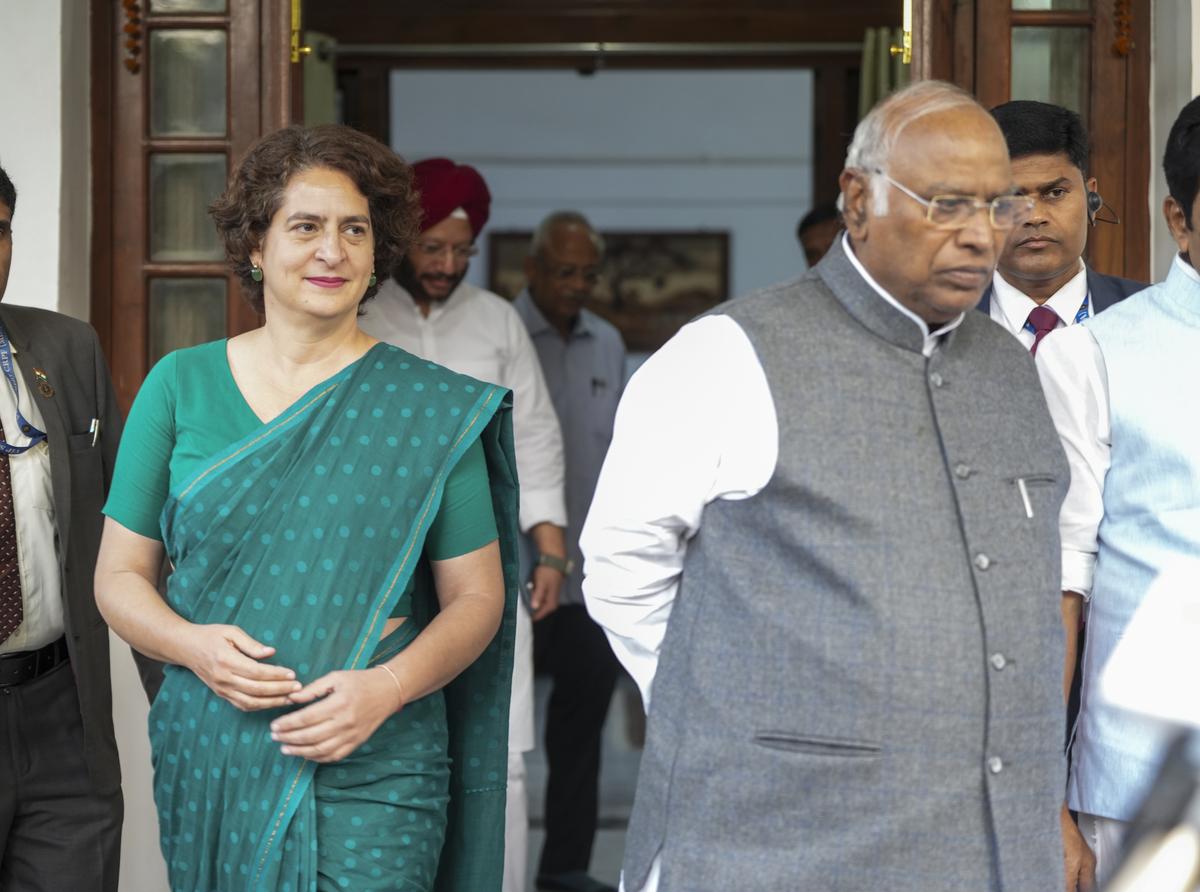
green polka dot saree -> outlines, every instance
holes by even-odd
[[[381,343],[350,367],[317,386],[277,418],[224,450],[173,490],[161,517],[164,542],[174,569],[166,591],[170,607],[192,622],[234,624],[278,651],[272,662],[294,668],[303,682],[337,669],[360,669],[389,658],[410,642],[436,612],[437,602],[421,546],[438,509],[448,473],[476,439],[484,445],[508,591],[502,628],[482,656],[445,689],[408,705],[343,762],[324,765],[281,755],[268,730],[279,710],[243,713],[215,695],[187,669],[169,666],[149,720],[162,844],[173,890],[305,892],[328,889],[435,889],[469,892],[499,888],[502,871],[508,712],[514,634],[517,488],[508,391],[454,373]],[[412,596],[410,620],[381,641],[382,628],[402,597]]]

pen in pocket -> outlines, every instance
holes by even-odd
[[[1032,519],[1034,515],[1030,498],[1029,499],[1028,489],[1024,478],[1017,478],[1016,482],[1023,504],[1026,515],[1026,517]]]
[[[1052,485],[1056,479],[1051,475],[1027,475],[1012,478],[1011,482],[1015,484],[1019,494],[1025,514],[1028,519],[1034,519],[1033,503],[1030,494],[1030,485]]]

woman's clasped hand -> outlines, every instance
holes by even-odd
[[[236,626],[214,624],[197,626],[191,640],[193,654],[187,665],[213,692],[242,711],[299,707],[271,721],[271,738],[281,745],[281,753],[324,763],[343,759],[369,738],[382,723],[405,705],[397,684],[384,673],[372,669],[331,672],[303,685],[292,669],[265,662],[274,656],[276,648],[260,643]]]
[[[356,750],[389,717],[400,710],[404,704],[396,684],[382,672],[370,669],[331,672],[304,686],[288,696],[288,702],[304,706],[271,722],[271,738],[281,744],[282,753],[319,762],[338,761]]]
[[[275,655],[275,648],[258,642],[240,628],[231,625],[210,624],[195,626],[187,646],[191,652],[184,664],[201,679],[210,690],[242,711],[254,711],[288,706],[292,701],[288,697],[299,692],[303,686],[293,670],[265,662]]]

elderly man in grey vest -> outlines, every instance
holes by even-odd
[[[1030,200],[1015,195],[1004,139],[989,114],[955,86],[926,81],[891,96],[858,125],[840,181],[847,233],[814,269],[797,280],[739,299],[692,323],[641,368],[628,387],[582,540],[587,606],[642,689],[649,711],[648,736],[628,836],[622,881],[627,892],[750,890],[1049,892],[1064,886],[1059,812],[1064,786],[1057,515],[1069,475],[1031,360],[1018,342],[974,308],[1010,232],[1030,211]]]

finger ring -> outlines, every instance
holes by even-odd
[[[527,591],[532,591],[534,587],[533,581],[530,581],[526,582],[525,587]]]

